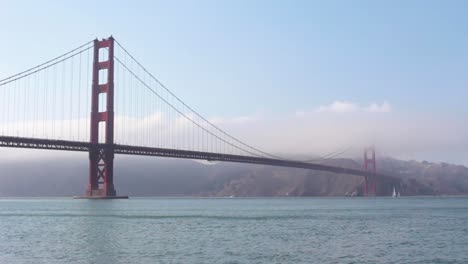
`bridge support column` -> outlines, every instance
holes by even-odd
[[[94,198],[116,197],[116,193],[113,181],[114,140],[114,39],[111,37],[106,39],[94,41],[94,56],[93,61],[92,84],[91,112],[90,139],[92,147],[89,153],[89,182],[87,190],[87,197]],[[107,49],[107,56],[103,61],[99,61],[99,54],[102,49]],[[106,80],[100,80],[100,71],[106,72]],[[99,125],[104,122],[104,127]]]
[[[374,175],[376,174],[376,166],[375,147],[372,146],[364,149],[364,171],[368,172]],[[365,178],[364,187],[364,196],[376,196],[377,192],[377,181],[375,176],[366,176]]]

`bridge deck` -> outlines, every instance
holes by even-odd
[[[150,156],[190,159],[243,163],[256,164],[296,168],[307,169],[359,176],[376,176],[374,177],[396,180],[394,177],[380,174],[373,174],[359,170],[326,165],[303,162],[297,161],[246,156],[194,151],[172,149],[134,146],[115,144],[111,146],[106,146],[106,144],[99,144],[100,147],[113,147],[115,154]],[[87,152],[92,148],[97,146],[87,142],[82,142],[63,140],[57,140],[28,138],[0,136],[0,147],[40,149]]]

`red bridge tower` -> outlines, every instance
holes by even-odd
[[[87,192],[87,197],[116,197],[116,192],[114,188],[113,177],[114,145],[114,39],[111,37],[106,39],[94,41],[94,50],[92,80],[91,116],[90,133],[90,142],[92,146],[89,152],[89,182]],[[99,54],[102,48],[108,50],[106,60],[99,61]],[[100,80],[100,71],[104,71],[108,74],[101,74],[107,76],[107,80]],[[104,103],[100,108],[99,101],[100,96],[105,96]],[[100,131],[100,122],[106,125],[101,127],[105,131]],[[100,132],[104,138],[104,142],[100,142]]]
[[[375,147],[373,146],[364,149],[364,171],[367,172],[371,173],[373,175],[377,174],[376,173],[376,166]],[[364,196],[376,196],[377,186],[376,177],[374,176],[366,176],[365,178],[364,191]]]

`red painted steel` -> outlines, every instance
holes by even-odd
[[[377,172],[376,169],[376,162],[375,147],[373,146],[364,149],[364,171],[370,173],[370,175],[366,176],[365,175],[364,195],[367,196],[375,196],[377,192],[377,181],[375,176]]]
[[[89,182],[87,190],[87,196],[115,196],[116,193],[113,182],[114,141],[114,39],[111,37],[106,39],[94,41],[94,54],[93,61],[92,84],[91,113],[90,140],[91,146],[89,150]],[[106,94],[106,108],[103,112],[99,112],[99,94]],[[100,122],[105,123],[105,142],[99,142],[99,126]],[[101,49],[107,49],[108,59],[104,61],[99,61],[99,53]],[[100,70],[107,70],[107,78],[106,83],[100,85]]]

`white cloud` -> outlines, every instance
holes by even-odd
[[[302,110],[299,110],[295,112],[295,115],[299,117],[300,117],[304,116],[308,113]]]
[[[211,123],[216,124],[221,124],[226,122],[225,118],[218,117],[215,117],[208,119]]]
[[[463,121],[467,118],[458,116],[398,113],[382,114],[393,110],[388,102],[370,104],[364,107],[352,102],[338,101],[322,107],[322,111],[299,111],[288,115],[256,114],[234,117],[220,117],[208,119],[219,127],[233,136],[248,144],[268,152],[293,156],[296,154],[321,155],[352,146],[354,148],[343,155],[350,157],[360,157],[363,147],[372,144],[376,145],[380,156],[384,153],[394,157],[419,160],[442,161],[467,164],[468,156],[468,124]],[[172,117],[162,112],[155,113],[140,117],[116,116],[115,123],[116,142],[120,144],[139,145],[148,143],[144,139],[151,138],[151,146],[184,148],[199,147],[199,128],[181,116]],[[71,139],[87,141],[89,137],[89,122],[86,118],[72,121],[68,120],[60,122],[47,120],[29,124],[0,124],[0,134],[31,137],[43,137],[43,135],[60,135],[61,131],[72,132]],[[6,149],[8,157],[16,157],[12,151]],[[185,116],[201,121],[186,112]],[[223,136],[214,129],[209,129],[217,135]],[[51,152],[51,155],[59,154],[61,152]],[[347,112],[351,114],[337,114]],[[34,156],[37,152],[30,152]]]
[[[361,112],[366,111],[364,112],[379,113],[386,113],[391,112],[392,108],[390,104],[386,101],[380,104],[375,102],[365,107],[360,106],[358,103],[347,101],[343,101],[337,100],[327,105],[322,105],[315,110],[315,112],[322,113],[328,112],[337,113],[346,113]],[[298,116],[302,116],[306,113],[303,111],[297,111],[296,114]]]
[[[323,105],[319,107],[316,111],[317,112],[334,112],[339,113],[354,112],[358,110],[359,109],[358,105],[352,102],[344,101],[334,101],[334,102],[328,105]]]
[[[367,107],[364,109],[368,112],[379,113],[386,113],[391,112],[392,109],[390,104],[386,101],[379,105],[378,103],[373,103],[371,104]]]
[[[378,114],[367,112],[362,107],[360,112],[347,115],[328,112],[312,112],[304,114],[300,111],[295,113],[295,118],[280,116],[255,122],[247,126],[238,126],[232,130],[233,134],[265,151],[273,153],[283,153],[293,156],[297,154],[314,155],[320,155],[344,148],[351,147],[351,149],[339,157],[361,157],[363,148],[369,145],[377,146],[379,156],[387,155],[395,158],[450,162],[468,165],[465,161],[468,160],[468,126],[463,118],[445,115],[413,114],[408,113]]]
[[[249,122],[254,120],[255,118],[251,116],[238,116],[240,117],[236,117],[232,119],[232,122],[235,123],[244,123]]]
[[[219,120],[219,127],[245,142],[268,152],[273,153],[295,156],[295,154],[320,155],[344,148],[352,148],[339,157],[360,157],[364,147],[372,144],[376,146],[380,156],[386,155],[398,158],[419,160],[442,161],[465,164],[468,159],[468,140],[465,135],[468,134],[468,126],[461,117],[442,115],[436,116],[422,113],[417,114],[394,112],[392,106],[388,101],[360,104],[350,101],[336,101],[328,105],[323,105],[313,111],[308,111],[301,109],[289,115],[265,115],[258,117],[251,115],[253,121],[247,122],[234,122],[235,118],[216,118],[211,121]],[[243,121],[250,118],[238,118]]]

